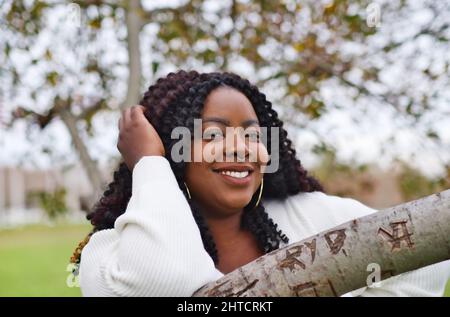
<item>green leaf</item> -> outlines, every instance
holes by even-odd
[[[49,61],[52,60],[53,56],[51,51],[48,49],[46,49],[44,56],[45,60]]]
[[[438,134],[434,131],[432,130],[428,130],[427,133],[427,137],[437,140],[441,139],[440,138]]]
[[[158,71],[160,64],[159,62],[153,61],[152,64],[152,73],[155,74],[156,74],[157,70]]]
[[[46,81],[52,86],[55,87],[57,85],[59,78],[59,74],[55,71],[51,71],[53,72],[48,73],[46,77]]]

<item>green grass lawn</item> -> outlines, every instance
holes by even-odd
[[[29,226],[19,229],[0,230],[0,296],[80,296],[80,289],[76,287],[68,287],[66,281],[70,273],[66,271],[70,256],[78,243],[90,231],[90,225],[59,225],[54,227],[42,226]],[[447,283],[446,296],[450,296],[450,283]]]
[[[66,281],[70,273],[66,271],[72,252],[78,243],[90,231],[90,225],[59,225],[54,227],[44,226],[29,226],[18,229],[12,229],[0,230],[0,296],[81,296],[80,289],[76,287],[68,287]]]

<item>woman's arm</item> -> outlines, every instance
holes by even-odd
[[[80,284],[83,296],[190,296],[200,287],[223,276],[215,267],[211,258],[204,248],[199,230],[186,200],[177,183],[168,161],[162,156],[146,156],[139,160],[133,170],[132,196],[124,214],[117,218],[113,229],[99,231],[92,236],[82,253],[80,267]]]

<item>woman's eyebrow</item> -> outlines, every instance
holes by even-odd
[[[230,126],[231,125],[229,120],[221,118],[215,117],[210,117],[203,119],[203,123],[210,122],[214,122],[222,124],[226,126]],[[253,125],[258,125],[259,127],[259,123],[257,120],[251,119],[250,120],[246,120],[241,123],[241,126],[245,128],[246,127]]]
[[[259,126],[259,124],[258,120],[250,119],[251,120],[247,120],[241,123],[241,127],[242,126],[245,128],[249,126],[250,126],[254,125]]]
[[[210,117],[202,120],[203,123],[209,122],[213,122],[220,123],[226,126],[230,126],[230,122],[227,120],[222,118],[214,117]]]

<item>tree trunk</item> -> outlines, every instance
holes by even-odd
[[[442,192],[414,201],[380,211],[375,213],[343,224],[296,243],[270,253],[228,274],[219,280],[205,286],[196,292],[193,296],[339,296],[367,285],[368,276],[371,272],[370,268],[379,265],[382,279],[450,259],[450,189]]]
[[[93,206],[100,197],[102,189],[104,185],[103,178],[99,169],[95,161],[91,157],[88,152],[87,148],[80,136],[77,127],[77,123],[76,118],[69,110],[65,109],[61,109],[59,113],[62,120],[65,124],[71,136],[75,148],[79,155],[79,157],[87,175],[93,189],[91,196],[89,199],[89,206]]]
[[[124,103],[122,104],[122,108],[132,106],[138,104],[140,95],[141,94],[140,87],[142,72],[141,58],[140,45],[140,41],[139,37],[143,22],[141,15],[143,14],[140,0],[130,0],[126,9],[127,44],[129,63],[129,73],[127,87],[127,94]]]

